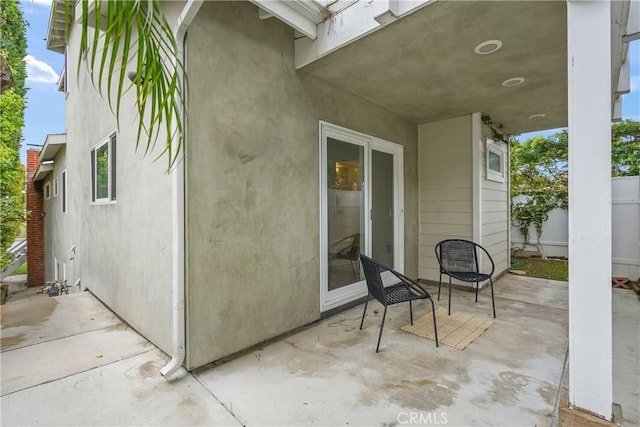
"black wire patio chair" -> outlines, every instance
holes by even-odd
[[[448,239],[438,243],[435,248],[436,255],[439,265],[439,270],[440,274],[438,292],[438,300],[440,300],[440,296],[443,274],[447,275],[449,279],[448,314],[451,315],[451,291],[452,277],[464,282],[475,283],[475,301],[477,304],[478,298],[479,283],[489,280],[490,284],[493,313],[493,317],[496,318],[494,293],[492,276],[495,270],[495,265],[493,260],[487,250],[480,245],[471,241],[459,239]],[[487,273],[481,272],[479,268],[479,257],[483,252],[491,263],[491,270]]]
[[[416,282],[404,275],[371,259],[365,255],[360,254],[360,260],[362,264],[365,276],[369,294],[366,301],[361,322],[360,329],[362,329],[370,294],[384,306],[384,311],[380,328],[376,351],[378,353],[388,306],[404,302],[409,302],[410,312],[410,321],[413,326],[413,321],[412,300],[429,299],[432,306],[433,320],[436,346],[439,347],[436,322],[435,307],[431,295]],[[394,275],[399,281],[385,287],[381,275],[381,271],[388,271]]]

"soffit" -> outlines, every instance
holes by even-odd
[[[51,10],[46,40],[46,45],[47,49],[60,53],[64,53],[66,45],[67,29],[70,11],[71,7],[66,5],[64,0],[53,0],[51,6]]]
[[[40,152],[39,158],[41,162],[44,162],[53,160],[61,148],[66,145],[66,134],[48,134],[45,143],[42,148]]]
[[[300,70],[416,123],[425,123],[478,112],[490,115],[496,123],[503,123],[507,132],[516,133],[567,126],[567,74],[566,5],[564,1],[483,2],[438,1],[310,64]],[[477,55],[473,50],[480,42],[497,38],[503,42],[502,48],[493,54]],[[514,87],[504,87],[501,82],[513,77],[525,77],[525,83]],[[544,118],[528,119],[532,114],[545,114]]]

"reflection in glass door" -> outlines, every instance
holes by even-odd
[[[327,137],[327,172],[327,221],[328,261],[328,290],[331,291],[362,280],[358,255],[360,251],[361,240],[364,243],[364,203],[365,199],[363,185],[365,173],[365,151],[363,146]]]
[[[387,266],[395,268],[394,263],[394,159],[393,154],[380,151],[372,149],[371,170],[371,243],[371,252],[372,258]]]
[[[321,129],[321,161],[320,216],[321,240],[320,244],[321,262],[321,310],[326,311],[365,296],[367,291],[359,260],[359,253],[369,254],[383,263],[400,270],[403,265],[403,217],[402,146],[322,122]]]

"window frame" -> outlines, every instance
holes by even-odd
[[[498,182],[505,182],[506,178],[506,149],[500,145],[489,139],[488,138],[486,146],[485,160],[486,164],[486,179]],[[500,169],[498,172],[490,167],[490,154],[494,154],[499,156],[500,165]]]
[[[91,204],[107,204],[116,202],[116,151],[117,137],[116,132],[112,132],[105,138],[91,148],[90,156],[91,162],[91,177],[90,181],[91,187]],[[97,173],[98,169],[96,152],[106,146],[107,148],[107,197],[98,198],[98,186]]]
[[[61,192],[61,202],[62,212],[66,214],[68,207],[68,190],[67,188],[68,184],[67,171],[68,170],[64,169],[61,174],[61,187],[62,185]]]
[[[59,181],[58,177],[54,177],[53,182],[53,198],[58,197],[59,193]]]
[[[43,190],[44,201],[45,200],[50,200],[51,198],[51,182],[52,181],[48,180],[44,183]]]

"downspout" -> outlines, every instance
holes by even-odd
[[[185,265],[185,167],[186,155],[181,159],[172,170],[172,257],[173,333],[173,349],[172,358],[166,366],[160,371],[163,376],[168,378],[182,366],[185,356],[185,339],[186,335],[185,324],[186,307],[185,300],[185,278],[186,274]],[[188,0],[179,16],[174,30],[174,34],[177,45],[177,56],[183,64],[182,72],[179,72],[180,85],[184,88],[184,74],[186,69],[185,46],[185,37],[187,31],[198,11],[203,4],[203,0]],[[186,122],[183,122],[183,141],[186,145]],[[178,113],[186,118],[183,106]]]

